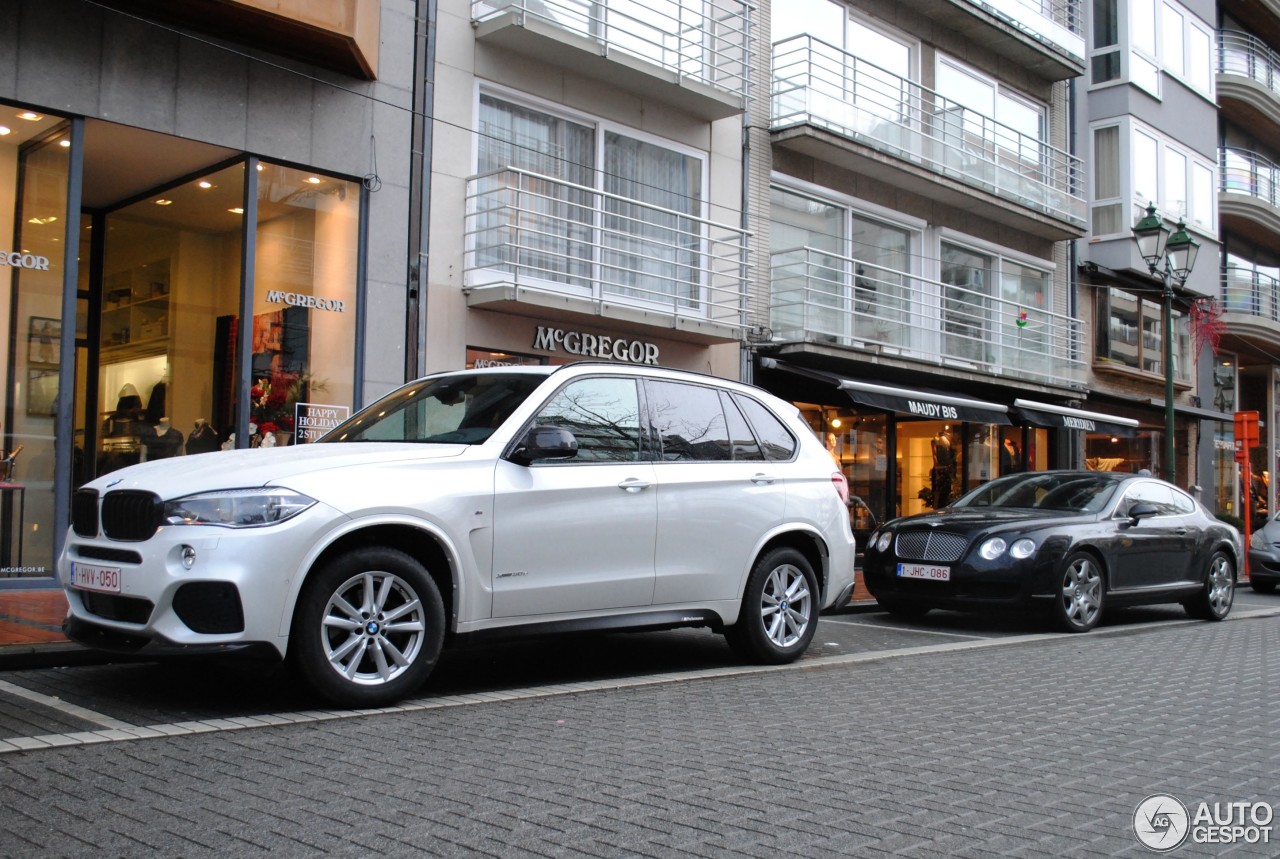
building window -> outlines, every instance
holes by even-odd
[[[1119,32],[1119,0],[1096,0],[1093,4],[1093,40],[1090,62],[1090,76],[1092,84],[1098,84],[1119,80],[1122,74]]]
[[[1131,226],[1143,216],[1148,205],[1155,204],[1160,214],[1170,219],[1185,219],[1187,226],[1214,237],[1217,230],[1216,164],[1131,118],[1125,118],[1111,124],[1094,127],[1092,136],[1094,163],[1091,209],[1093,238],[1127,238]],[[1232,188],[1232,177],[1240,174],[1229,155],[1226,159],[1228,191]]]
[[[1120,127],[1113,125],[1093,129],[1094,176],[1093,199],[1091,210],[1092,221],[1091,230],[1093,236],[1105,236],[1123,234],[1128,228],[1123,222],[1124,206],[1122,201],[1120,143]]]
[[[1114,366],[1126,367],[1145,373],[1163,377],[1163,339],[1162,304],[1160,300],[1143,297],[1114,288],[1097,289],[1096,328],[1096,355],[1099,360]],[[1173,349],[1174,377],[1183,382],[1188,381],[1188,370],[1191,365],[1186,315],[1175,309],[1173,319],[1174,340]]]
[[[577,121],[482,93],[479,108],[478,186],[473,204],[477,210],[471,240],[477,265],[509,272],[520,277],[554,283],[594,296],[605,294],[641,302],[692,307],[702,300],[705,261],[703,209],[704,157],[595,121]]]

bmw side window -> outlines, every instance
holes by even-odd
[[[640,460],[641,431],[639,417],[639,401],[636,380],[621,378],[588,378],[573,381],[555,394],[534,419],[534,425],[560,427],[573,433],[578,443],[578,454],[567,463],[588,462],[632,462]]]
[[[762,461],[765,457],[749,425],[737,406],[726,392],[721,392],[721,402],[727,421],[732,452],[732,458],[736,461]]]
[[[795,454],[797,447],[796,439],[778,417],[761,403],[750,397],[734,394],[733,399],[741,408],[753,428],[763,447],[764,457],[771,461],[789,461]]]
[[[651,426],[660,448],[659,459],[666,462],[681,461],[726,461],[732,459],[732,449],[725,416],[717,390],[708,387],[650,379],[645,386],[651,418]]]

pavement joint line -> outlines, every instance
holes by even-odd
[[[832,618],[822,618],[823,621],[840,624],[878,629],[883,629],[900,632],[921,633],[933,635],[956,637],[970,639],[985,640],[989,637],[944,631],[907,628],[881,623],[862,621],[853,621],[839,620]]]
[[[768,673],[795,669],[814,670],[907,657],[1049,641],[1068,642],[1083,640],[1070,634],[1050,632],[920,646],[804,659],[786,665],[722,667],[628,678],[608,679],[566,684],[555,684],[512,691],[511,696],[494,700],[481,697],[487,693],[464,694],[411,700],[387,707],[346,711],[313,710],[263,716],[151,725],[145,728],[118,722],[106,730],[65,734],[0,739],[0,754],[75,745],[143,739],[158,735],[167,736],[266,727],[287,722],[329,721],[371,715],[419,712],[455,706],[539,699],[597,691],[612,691],[696,680]],[[1122,626],[1095,628],[1086,637],[1127,634],[1204,624],[1203,620],[1189,619],[1163,619]],[[1240,621],[1280,616],[1280,608],[1233,613],[1226,621]],[[0,688],[12,686],[4,680]]]
[[[127,723],[104,715],[66,701],[21,687],[8,681],[0,680],[0,691],[25,699],[29,701],[104,728],[128,728],[132,726]]]

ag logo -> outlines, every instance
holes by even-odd
[[[1165,794],[1156,794],[1145,799],[1136,808],[1133,817],[1133,830],[1140,843],[1155,852],[1167,852],[1176,849],[1186,841],[1189,831],[1189,816],[1186,806],[1175,797]]]

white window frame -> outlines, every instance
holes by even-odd
[[[697,159],[701,165],[699,210],[692,217],[709,221],[710,157],[707,151],[579,110],[489,81],[476,80],[472,95],[473,123],[477,130],[472,136],[471,175],[479,173],[479,152],[481,144],[478,128],[481,114],[480,101],[481,95],[592,128],[595,165],[591,169],[593,190],[603,193],[606,135],[611,131]],[[595,299],[640,306],[652,306],[651,302],[605,291],[599,278],[593,276],[589,295]],[[542,285],[546,290],[567,294],[585,294],[585,290],[574,285],[547,279]],[[592,224],[593,246],[598,245],[598,213]],[[593,254],[593,267],[598,275],[598,258]],[[469,254],[474,251],[469,238],[465,252]],[[706,285],[704,281],[698,290],[705,294]],[[701,239],[705,251],[706,235]]]
[[[1214,27],[1200,18],[1186,6],[1176,0],[1118,0],[1118,44],[1100,47],[1089,46],[1087,72],[1089,90],[1127,84],[1140,88],[1158,100],[1162,99],[1163,78],[1166,74],[1182,83],[1187,89],[1216,104],[1215,62],[1216,34]],[[1166,50],[1173,50],[1174,46],[1165,46],[1165,11],[1182,18],[1182,52],[1176,64],[1165,56]],[[1093,58],[1116,52],[1120,58],[1119,76],[1113,79],[1097,82],[1092,81]],[[1153,50],[1133,44],[1139,16],[1145,21],[1149,18],[1154,22],[1155,42]],[[1199,58],[1199,63],[1192,54],[1192,32],[1201,36],[1208,49],[1207,55]],[[1145,84],[1135,73],[1135,62],[1149,65],[1154,74]],[[1197,84],[1194,69],[1197,65],[1205,74],[1204,82]]]
[[[1120,196],[1117,201],[1127,204],[1127,216],[1121,216],[1121,233],[1091,235],[1094,240],[1130,238],[1132,225],[1140,218],[1149,204],[1154,203],[1162,216],[1173,223],[1185,216],[1188,229],[1216,242],[1218,235],[1218,218],[1217,201],[1219,181],[1217,160],[1202,155],[1130,116],[1091,122],[1089,129],[1091,154],[1097,129],[1113,126],[1119,126],[1121,157]],[[1134,178],[1136,174],[1134,138],[1137,133],[1155,140],[1157,156],[1155,183],[1157,199],[1149,199],[1135,188]],[[1184,201],[1166,200],[1168,162],[1166,156],[1170,151],[1186,158],[1186,187],[1188,199]],[[1210,199],[1207,204],[1198,198],[1204,190],[1203,180],[1197,190],[1196,174],[1197,168],[1209,177],[1208,189]],[[1093,183],[1089,188],[1090,208],[1117,202],[1116,198],[1097,200],[1093,198]],[[1209,224],[1198,223],[1193,217],[1199,211],[1212,217]]]

